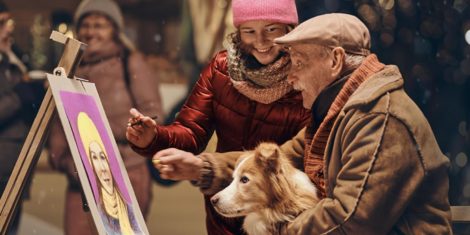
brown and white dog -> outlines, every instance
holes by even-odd
[[[226,217],[235,217],[246,216],[244,221],[243,228],[250,235],[265,234],[276,234],[287,222],[291,221],[304,210],[311,208],[318,202],[317,190],[306,174],[295,168],[287,157],[283,154],[278,145],[270,143],[262,143],[253,151],[247,152],[242,155],[238,161],[233,173],[233,180],[230,185],[212,197],[211,201],[217,212]]]

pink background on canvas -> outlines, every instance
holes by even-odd
[[[78,131],[77,120],[78,115],[80,112],[84,112],[88,115],[95,125],[99,133],[104,145],[104,147],[107,153],[111,171],[115,182],[125,200],[126,200],[128,204],[132,204],[130,198],[127,188],[123,180],[123,177],[119,165],[117,161],[116,154],[113,149],[110,138],[104,124],[103,119],[100,114],[94,98],[92,96],[71,92],[61,91],[60,96],[70,125],[84,166],[88,176],[96,202],[99,202],[99,195],[95,175],[89,161],[84,148]]]

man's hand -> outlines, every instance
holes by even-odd
[[[130,111],[131,117],[128,122],[128,126],[126,132],[126,136],[127,140],[136,146],[140,148],[144,148],[148,146],[156,136],[155,127],[156,129],[157,124],[155,120],[148,116],[145,116],[135,109],[133,107]]]
[[[169,148],[158,152],[154,155],[152,162],[153,162],[155,167],[160,171],[161,176],[163,179],[180,180],[197,180],[199,177],[200,171],[203,165],[203,161],[199,158],[192,154],[192,153],[173,148]]]

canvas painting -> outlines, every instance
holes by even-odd
[[[134,194],[120,155],[94,84],[88,82],[70,79],[57,78],[48,74],[48,78],[57,108],[79,175],[80,180],[96,226],[99,234],[149,234]]]

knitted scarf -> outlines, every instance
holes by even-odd
[[[232,42],[226,42],[226,48],[228,53],[227,57],[228,61],[228,72],[234,87],[242,94],[250,99],[264,104],[268,104],[278,100],[293,89],[291,85],[287,81],[287,76],[291,63],[288,54],[284,55],[274,62],[260,68],[252,69],[247,67],[245,62],[241,57],[241,51],[236,41]]]
[[[326,197],[326,190],[324,171],[324,154],[328,138],[330,136],[333,125],[339,113],[350,97],[362,83],[372,75],[383,69],[384,64],[380,63],[375,55],[372,54],[365,58],[362,64],[350,76],[331,105],[325,117],[315,133],[307,131],[312,129],[308,125],[305,139],[304,168],[305,172],[316,186],[320,189],[319,192],[321,198]]]

